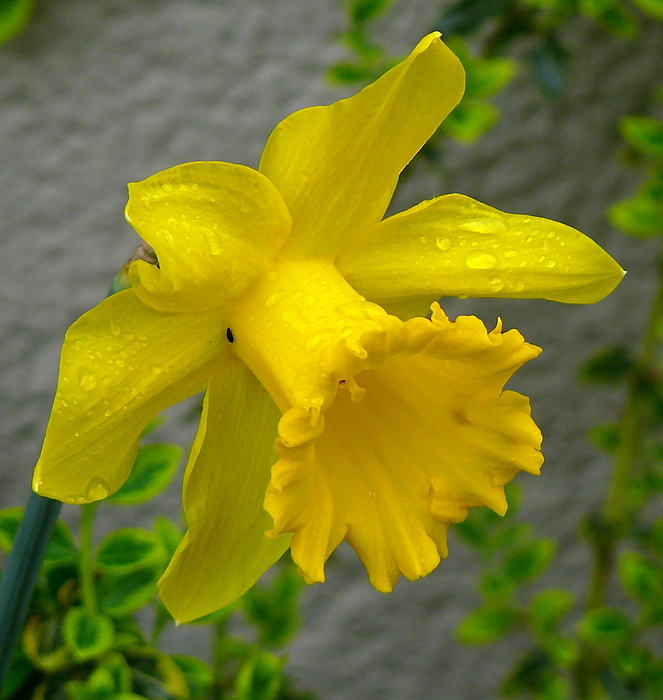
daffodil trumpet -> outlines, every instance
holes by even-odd
[[[352,98],[294,113],[278,125],[267,142],[258,170],[219,161],[182,164],[131,185],[126,217],[155,256],[130,263],[130,288],[111,296],[74,323],[65,335],[56,399],[32,485],[39,494],[71,503],[92,503],[119,489],[130,471],[142,428],[163,409],[204,389],[204,409],[185,472],[182,495],[188,531],[160,583],[161,597],[178,621],[188,621],[226,605],[244,593],[288,548],[307,582],[323,581],[325,560],[344,538],[356,550],[377,590],[390,591],[401,574],[412,580],[430,573],[447,554],[446,535],[449,524],[463,521],[471,506],[487,505],[502,514],[506,509],[503,487],[519,470],[539,473],[541,434],[531,418],[528,399],[503,387],[517,368],[540,353],[515,330],[487,329],[475,316],[448,319],[437,302],[443,296],[539,298],[589,304],[606,296],[623,277],[621,267],[590,238],[563,224],[539,218],[504,213],[459,194],[436,197],[400,214],[383,219],[400,173],[462,97],[465,77],[460,62],[434,32],[422,40],[409,57]]]

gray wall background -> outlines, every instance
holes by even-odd
[[[323,83],[323,71],[344,54],[334,40],[344,23],[339,1],[331,0],[42,0],[27,31],[0,51],[0,507],[22,504],[28,496],[31,469],[37,458],[55,387],[60,342],[67,325],[104,297],[110,280],[135,246],[136,236],[123,220],[127,184],[177,163],[200,159],[219,159],[256,166],[266,138],[276,122],[297,108],[336,100],[344,93]],[[546,463],[542,477],[525,476],[525,515],[541,532],[561,538],[561,553],[547,584],[569,586],[581,595],[589,554],[576,535],[576,518],[601,500],[610,463],[590,448],[583,436],[589,426],[615,418],[621,401],[617,392],[594,392],[578,386],[573,375],[581,359],[610,342],[636,346],[654,284],[653,255],[657,244],[624,239],[603,218],[606,205],[631,193],[640,177],[617,163],[620,138],[615,125],[621,116],[642,110],[662,76],[663,24],[644,21],[640,40],[631,43],[611,38],[589,22],[576,22],[567,35],[574,54],[570,90],[558,103],[545,102],[523,74],[498,101],[504,115],[500,124],[474,147],[448,146],[445,178],[418,166],[398,194],[393,208],[402,209],[440,192],[460,191],[501,209],[559,219],[596,238],[630,272],[613,296],[592,307],[564,306],[546,302],[448,300],[444,305],[449,314],[476,313],[491,325],[498,315],[546,351],[518,374],[511,387],[528,394],[545,436]],[[343,546],[328,569],[328,583],[307,589],[304,602],[305,629],[292,647],[288,668],[302,686],[318,691],[325,700],[474,700],[496,697],[499,681],[524,640],[478,649],[457,646],[452,630],[474,604],[475,560],[458,541],[451,539],[451,557],[426,579],[412,583],[402,580],[390,596],[374,592],[353,552]],[[381,23],[381,41],[404,54],[431,28],[439,10],[431,0],[401,0]],[[142,510],[102,507],[99,529],[150,523],[155,514],[178,512],[178,485]],[[206,655],[209,643],[201,629],[184,627],[168,634],[167,649]],[[158,437],[187,444],[195,426],[182,420],[180,407]],[[76,509],[66,508],[65,517],[75,523]]]

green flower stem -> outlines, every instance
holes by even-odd
[[[39,496],[33,493],[27,505],[24,516],[19,527],[0,582],[0,690],[2,689],[17,641],[21,633],[34,587],[36,583],[45,551],[61,509],[61,502]]]
[[[79,561],[81,593],[84,606],[89,613],[96,614],[97,610],[97,603],[94,579],[93,540],[93,526],[97,503],[81,505],[80,531],[80,557]]]

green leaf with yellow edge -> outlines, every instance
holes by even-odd
[[[85,661],[102,656],[111,648],[114,640],[114,627],[111,619],[104,615],[92,613],[82,607],[73,607],[67,613],[63,622],[62,631],[66,646],[75,658],[80,661]]]
[[[552,539],[541,539],[514,547],[506,553],[503,562],[503,571],[506,577],[518,585],[533,581],[545,571],[552,561],[556,550],[556,542]]]
[[[151,565],[164,565],[166,561],[166,550],[160,538],[153,532],[137,528],[124,528],[113,532],[104,539],[99,546],[97,554],[97,561],[100,566],[113,573],[121,573],[129,571],[135,568]]]
[[[285,660],[278,657],[268,652],[259,651],[244,664],[237,675],[235,686],[235,700],[276,700],[282,684]]]
[[[663,235],[663,206],[651,197],[637,196],[619,202],[608,209],[608,216],[611,223],[616,227],[631,235],[644,238],[648,238]]]
[[[115,692],[129,692],[131,689],[132,678],[131,673],[131,669],[122,655],[118,653],[111,653],[104,658],[99,668],[108,672],[113,682],[113,687]]]
[[[657,19],[663,19],[663,0],[630,0],[638,7],[647,14]]]
[[[162,572],[161,567],[148,566],[134,569],[125,574],[107,576],[99,583],[98,590],[99,608],[112,617],[125,615],[138,609],[151,600],[156,594],[156,584]]]
[[[63,563],[77,558],[77,552],[71,531],[67,525],[61,520],[57,520],[50,541],[45,554],[45,560],[49,563]],[[0,548],[7,553],[10,551],[24,512],[24,507],[14,507],[0,511]]]
[[[140,668],[141,676],[134,676],[134,689],[151,698],[171,698],[175,700],[187,700],[189,696],[189,687],[183,672],[171,656],[156,649],[146,646],[142,646],[126,650],[125,655],[129,664],[133,668]]]
[[[602,607],[588,612],[577,624],[578,633],[581,639],[594,646],[606,648],[614,648],[629,640],[633,633],[632,623],[624,612],[616,608]]]
[[[25,28],[32,14],[34,7],[34,0],[0,0],[0,44],[3,44],[16,36]]]
[[[176,445],[160,443],[144,445],[140,448],[128,479],[118,491],[109,496],[106,500],[123,505],[133,505],[143,503],[149,500],[166,488],[176,473],[183,451]]]
[[[624,137],[631,145],[643,153],[652,157],[663,158],[663,123],[661,120],[645,116],[632,115],[623,118],[621,122],[621,130]]]
[[[469,144],[475,141],[492,127],[498,121],[499,113],[496,107],[484,101],[467,98],[463,98],[441,125],[440,130],[461,143]]]
[[[177,665],[184,675],[189,686],[191,697],[195,700],[207,698],[213,681],[213,673],[209,666],[199,659],[193,657],[181,655],[173,655],[171,658]]]
[[[638,30],[638,26],[633,14],[629,11],[617,0],[580,0],[580,8],[583,13],[595,19],[608,31],[618,36],[629,38],[634,37]]]
[[[495,604],[488,604],[471,612],[457,628],[457,636],[460,641],[467,644],[485,644],[493,642],[515,628],[522,620],[520,613],[514,608],[507,605]]]

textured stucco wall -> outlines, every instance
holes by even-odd
[[[342,54],[333,39],[343,24],[337,0],[42,0],[29,30],[0,51],[0,507],[23,503],[52,400],[61,338],[68,324],[104,297],[109,281],[135,245],[135,235],[122,218],[127,183],[177,163],[200,159],[219,159],[256,166],[265,139],[278,120],[299,107],[331,101],[341,94],[321,81],[323,70]],[[492,324],[498,314],[546,352],[522,371],[511,386],[532,397],[535,417],[544,431],[547,465],[541,478],[526,477],[525,513],[541,530],[561,537],[562,553],[549,582],[580,590],[588,553],[575,536],[576,517],[602,497],[608,462],[590,449],[582,437],[589,426],[614,417],[619,396],[589,392],[573,383],[578,361],[607,342],[635,344],[653,282],[652,245],[625,240],[611,229],[602,215],[608,203],[631,193],[638,176],[619,167],[616,156],[620,141],[615,125],[620,116],[640,110],[661,74],[663,34],[660,24],[646,23],[637,44],[611,39],[589,23],[578,22],[569,35],[575,54],[570,92],[554,105],[541,99],[523,75],[499,101],[504,115],[498,127],[472,149],[451,145],[446,154],[448,173],[442,180],[419,166],[397,195],[397,210],[441,192],[460,191],[504,210],[546,216],[574,225],[600,241],[630,272],[616,294],[593,307],[572,307],[540,302],[450,300],[444,305],[450,314],[473,312]],[[290,669],[303,686],[315,689],[327,700],[469,700],[494,697],[497,683],[518,644],[484,649],[462,649],[453,642],[453,629],[473,603],[474,560],[461,546],[452,542],[451,556],[434,574],[416,583],[402,581],[389,597],[373,591],[352,551],[343,547],[328,570],[328,583],[308,589],[305,599],[305,628],[290,654]],[[405,53],[429,28],[438,12],[431,0],[408,0],[384,20],[382,40]],[[102,508],[100,528],[149,522],[157,511],[177,512],[179,495],[176,486],[143,511]],[[205,654],[207,641],[199,629],[182,628],[168,635],[169,649]],[[185,443],[194,431],[177,410],[163,437]]]

